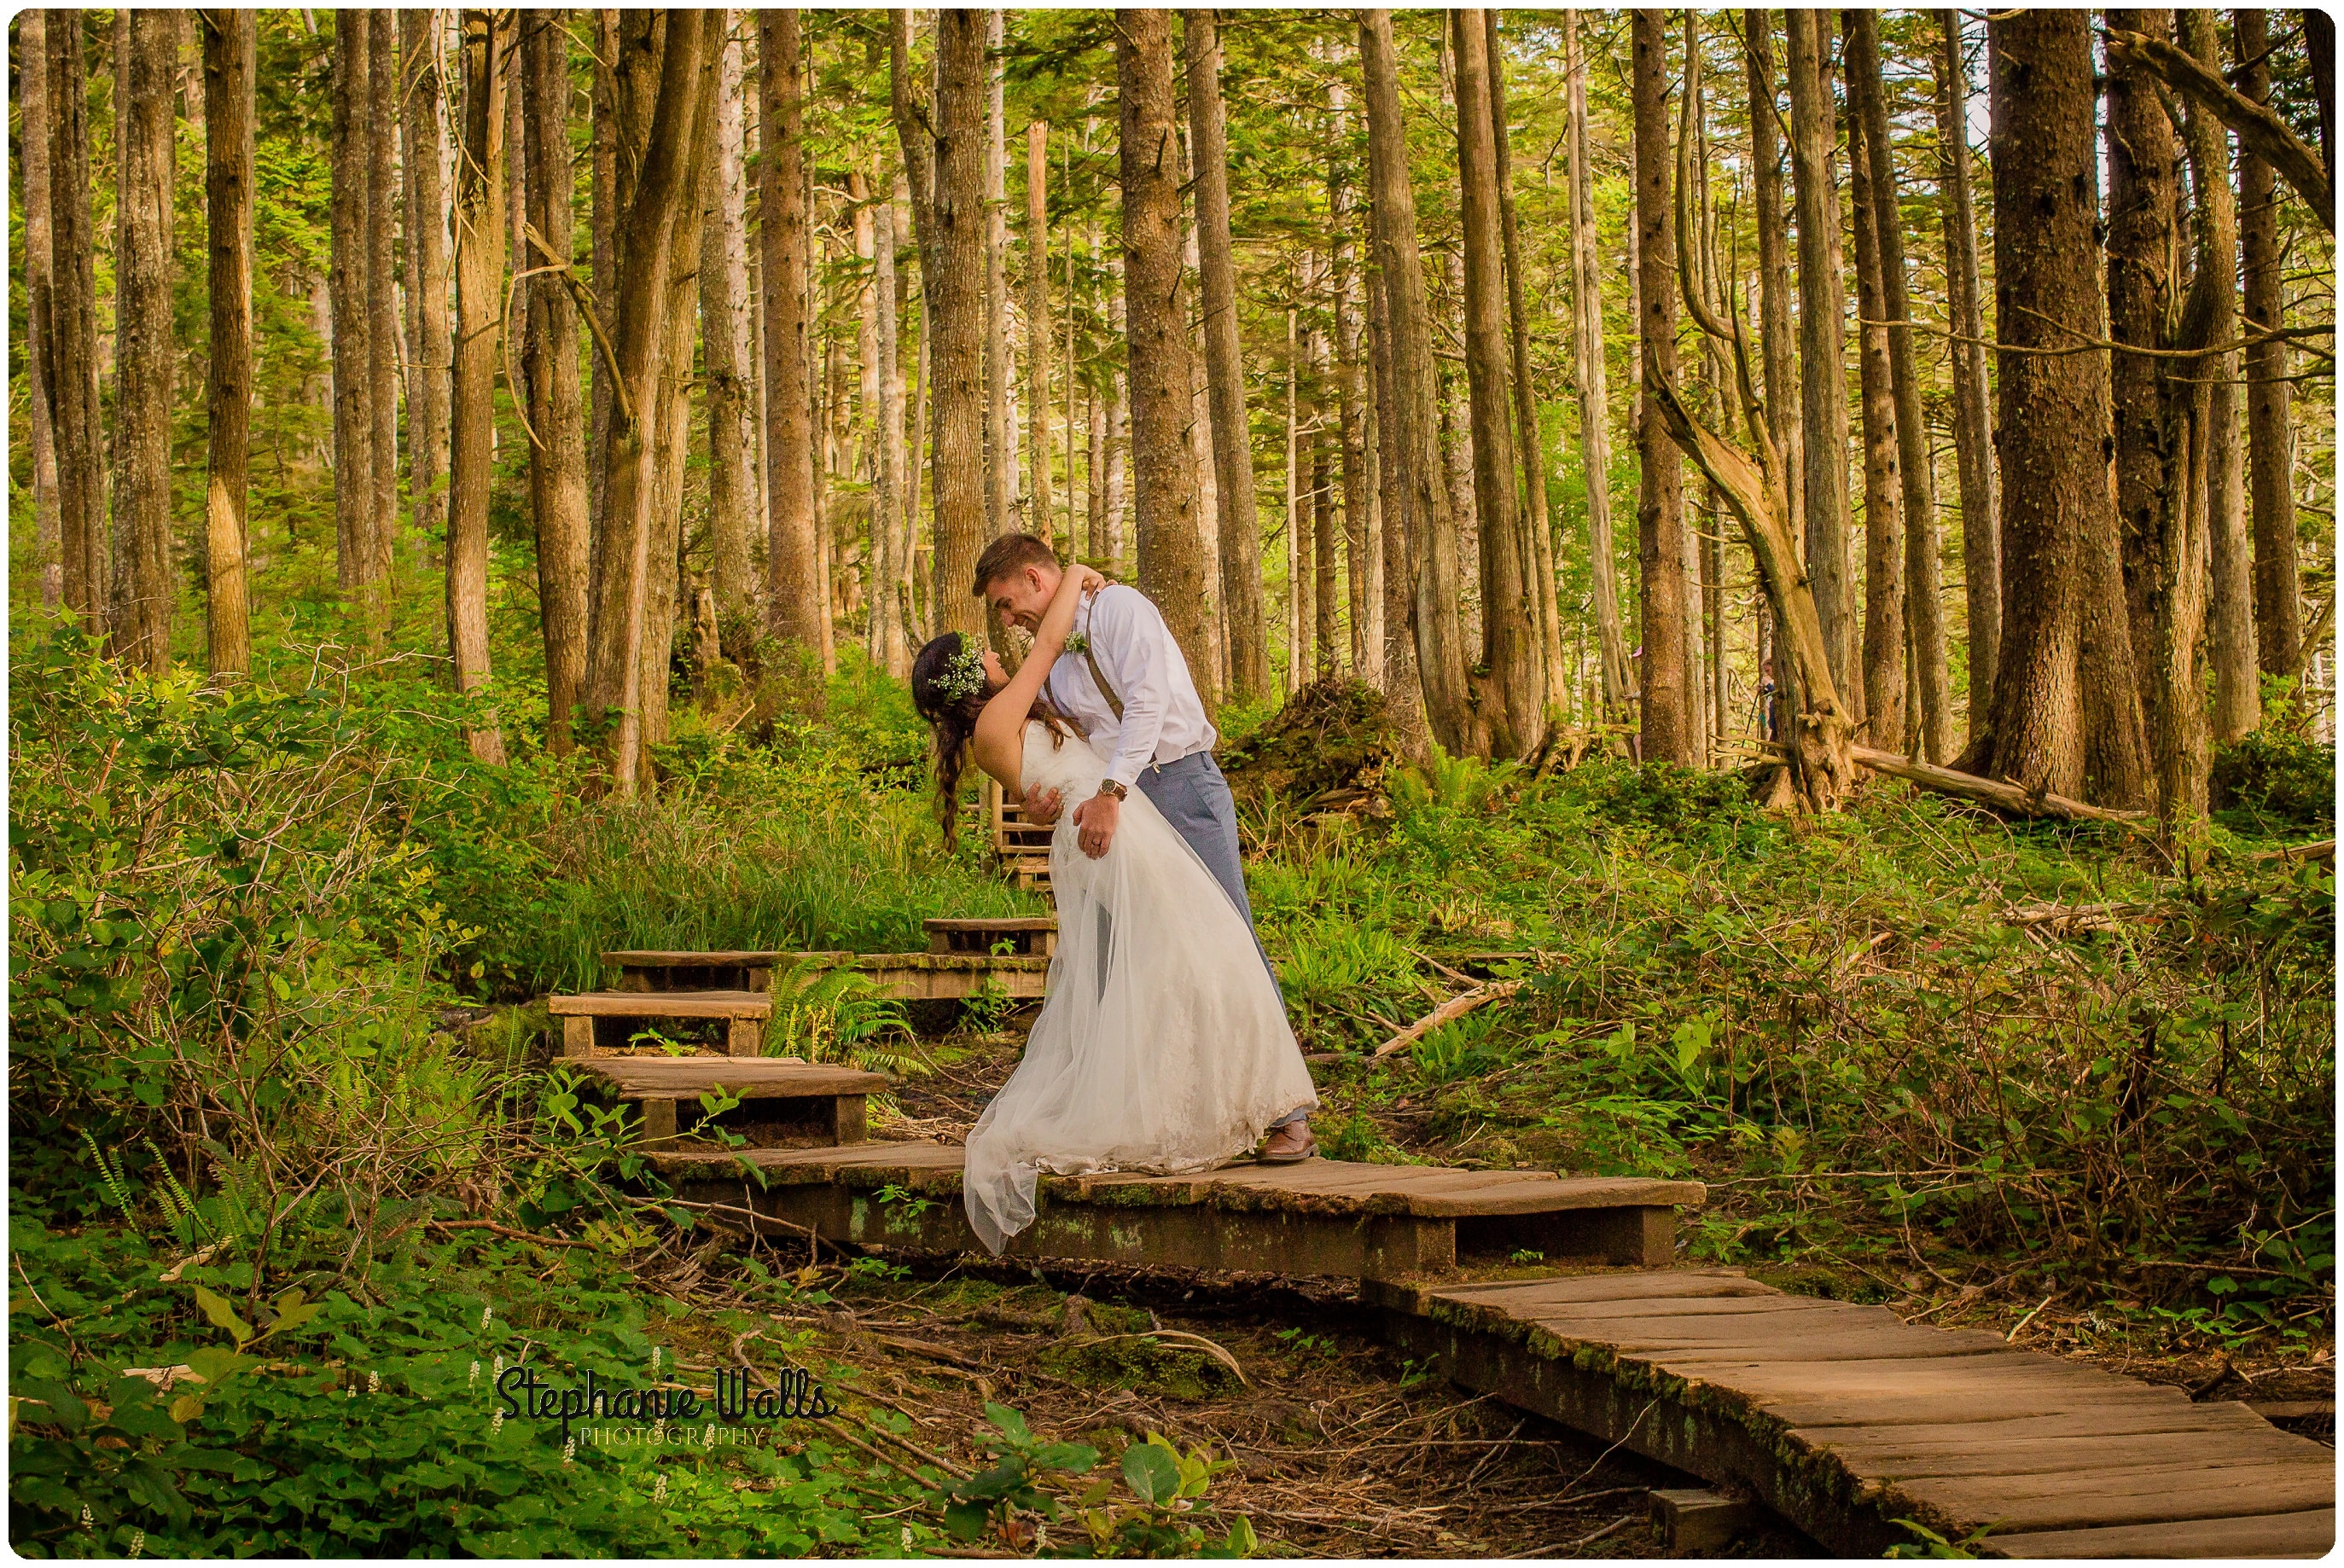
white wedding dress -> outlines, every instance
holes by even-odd
[[[1038,1173],[1081,1174],[1110,1171],[1179,1173],[1211,1169],[1252,1147],[1273,1120],[1317,1101],[1308,1073],[1247,923],[1194,850],[1137,788],[1124,803],[1108,853],[1095,860],[1080,849],[1073,808],[1094,794],[1106,765],[1080,738],[1053,739],[1038,721],[1026,727],[1020,789],[1056,788],[1067,801],[1054,833],[1049,864],[1060,925],[1044,1005],[1018,1067],[966,1137],[964,1185],[966,1214],[990,1252],[1033,1221]]]

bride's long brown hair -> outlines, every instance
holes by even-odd
[[[958,789],[966,766],[977,719],[994,693],[982,689],[955,699],[943,692],[949,662],[965,648],[982,657],[984,648],[960,632],[948,632],[933,638],[916,654],[910,676],[914,708],[931,726],[935,778],[935,809],[947,846],[956,839]],[[1028,718],[1041,721],[1051,735],[1054,748],[1076,730],[1037,696]]]

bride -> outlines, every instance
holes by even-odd
[[[1037,1175],[1125,1171],[1184,1174],[1223,1164],[1254,1146],[1272,1121],[1317,1097],[1248,925],[1202,860],[1140,791],[1132,791],[1107,852],[1095,859],[1082,851],[1071,812],[1056,822],[1049,866],[1059,914],[1059,939],[1048,976],[1046,1001],[1017,1068],[966,1138],[964,1188],[969,1222],[992,1253],[1033,1221]],[[911,675],[914,702],[935,734],[939,818],[952,834],[962,773],[971,759],[1014,799],[1045,786],[1076,799],[1094,794],[1108,762],[1039,699],[1044,678],[1068,638],[1082,596],[1106,581],[1095,570],[1068,568],[1015,677],[975,638],[948,632],[921,648]]]

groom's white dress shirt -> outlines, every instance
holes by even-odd
[[[1093,677],[1088,658],[1081,652],[1062,653],[1047,676],[1044,688],[1054,709],[1078,723],[1090,745],[1111,757],[1104,777],[1129,787],[1147,765],[1167,763],[1213,747],[1218,736],[1206,715],[1186,660],[1157,608],[1136,588],[1116,583],[1099,590],[1078,610],[1075,631],[1087,638],[1089,657],[1096,659],[1124,709],[1119,720]]]

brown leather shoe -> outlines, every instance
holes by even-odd
[[[1275,1164],[1296,1163],[1314,1158],[1318,1153],[1315,1139],[1306,1120],[1285,1124],[1275,1129],[1262,1149],[1258,1157],[1259,1162]]]

